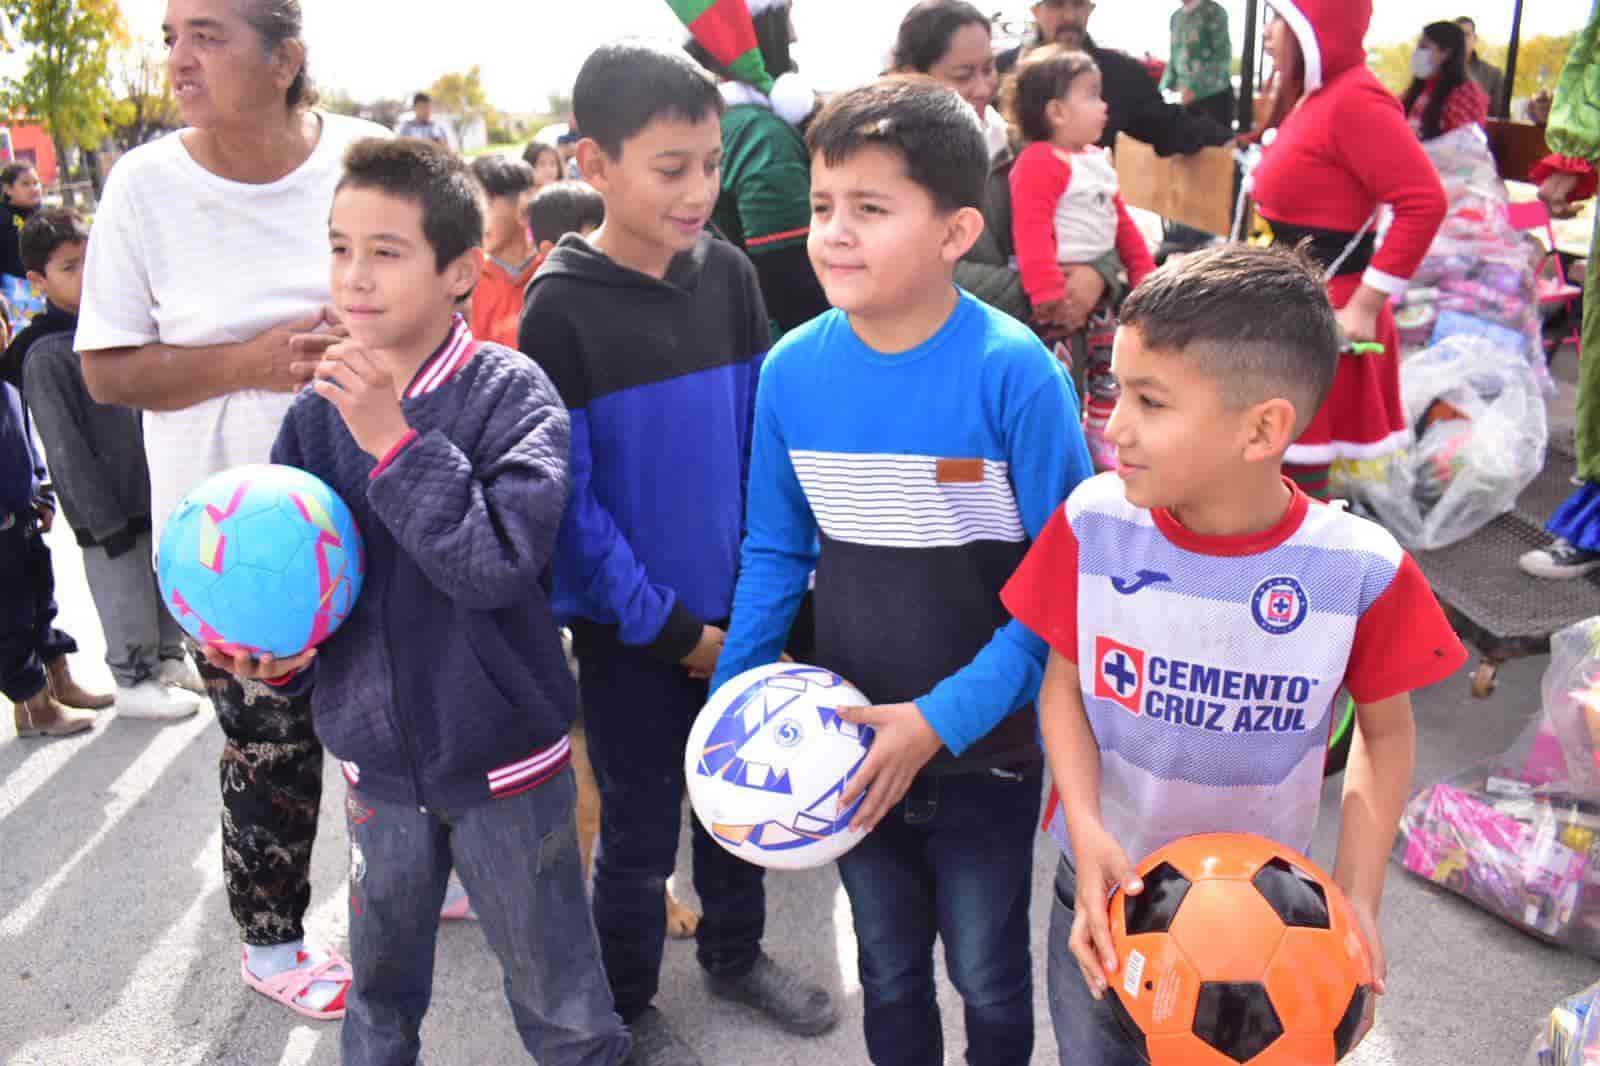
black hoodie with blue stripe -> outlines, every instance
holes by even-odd
[[[660,279],[621,266],[577,235],[564,238],[529,285],[518,344],[553,380],[571,414],[571,499],[558,537],[552,606],[562,622],[589,622],[614,627],[620,640],[675,663],[694,649],[704,623],[724,622],[731,612],[742,532],[757,379],[771,337],[768,319],[753,266],[739,249],[706,233],[691,251],[676,256]]]

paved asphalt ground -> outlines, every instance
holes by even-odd
[[[339,1061],[336,1023],[307,1023],[244,987],[238,977],[239,944],[220,883],[217,766],[221,737],[209,707],[189,722],[165,726],[118,721],[113,711],[89,734],[68,740],[19,742],[0,724],[0,1061],[19,1066],[257,1066],[333,1066]],[[1600,977],[1600,964],[1535,940],[1392,866],[1382,924],[1390,965],[1390,993],[1381,1004],[1377,1028],[1347,1062],[1363,1066],[1520,1066],[1525,1048],[1553,1003]],[[769,876],[768,951],[833,990],[843,1005],[844,1024],[823,1039],[805,1040],[777,1034],[703,992],[691,944],[669,943],[659,1003],[711,1066],[865,1065],[850,913],[835,874],[830,870]],[[434,1066],[526,1063],[500,992],[497,966],[473,925],[452,924],[440,934],[434,1005],[424,1029],[426,1055]],[[1419,784],[1432,782],[1507,746],[1537,704],[1542,657],[1507,664],[1494,698],[1472,700],[1464,674],[1417,695]],[[308,924],[314,938],[344,944],[347,843],[340,811],[344,784],[329,761]],[[74,666],[84,680],[107,685],[102,643],[77,551],[62,525],[53,536],[63,622],[84,647]],[[1054,849],[1041,837],[1036,861],[1034,906],[1038,1065],[1059,1064],[1044,999],[1043,956]],[[941,988],[948,1063],[965,1062],[959,1001],[947,981]],[[1327,787],[1314,857],[1331,866],[1338,807],[1338,783]]]

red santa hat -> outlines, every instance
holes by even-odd
[[[1304,59],[1304,92],[1308,94],[1318,90],[1343,71],[1366,64],[1364,41],[1372,17],[1372,0],[1270,0],[1269,6],[1285,20],[1297,39]]]

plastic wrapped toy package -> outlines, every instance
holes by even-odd
[[[1442,547],[1467,537],[1513,506],[1517,497],[1543,468],[1547,439],[1546,409],[1535,372],[1525,359],[1495,340],[1464,334],[1451,337],[1403,361],[1400,372],[1402,400],[1413,435],[1411,446],[1371,477],[1341,482],[1341,489],[1412,549],[1426,550]]]
[[[1560,1002],[1551,1012],[1545,1027],[1536,1038],[1524,1062],[1524,1066],[1600,1066],[1600,982]]]
[[[1541,686],[1542,708],[1511,749],[1501,756],[1418,792],[1407,806],[1393,855],[1406,869],[1439,884],[1530,933],[1600,959],[1600,723],[1600,620],[1597,616],[1553,636],[1551,659]]]
[[[1449,204],[1447,215],[1404,297],[1395,309],[1403,351],[1414,352],[1461,333],[1482,336],[1515,352],[1533,368],[1541,390],[1553,391],[1540,344],[1540,320],[1535,284],[1540,249],[1508,224],[1505,213],[1508,197],[1482,129],[1476,125],[1459,129],[1423,144],[1444,184]]]

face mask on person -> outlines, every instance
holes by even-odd
[[[1411,57],[1411,70],[1415,78],[1426,80],[1438,74],[1438,61],[1432,52],[1418,48]]]

